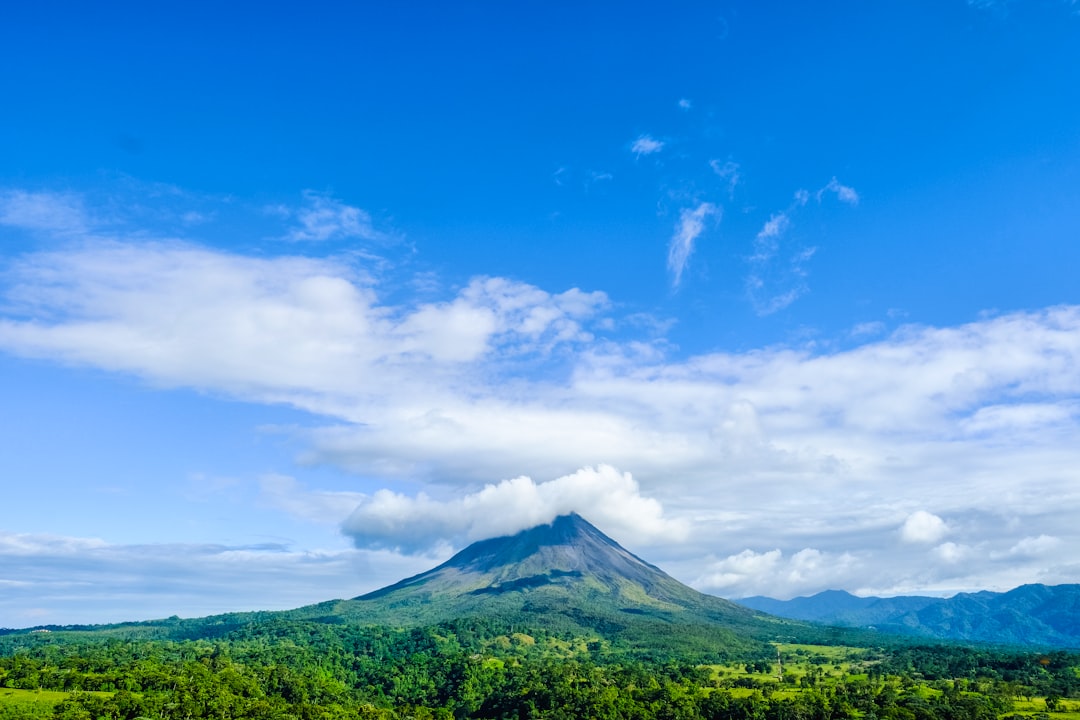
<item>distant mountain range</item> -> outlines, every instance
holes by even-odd
[[[831,590],[807,597],[799,597],[785,601],[758,596],[737,600],[744,606],[777,616],[837,626],[874,629],[881,632],[946,640],[970,641],[1016,645],[1080,648],[1080,584],[1051,586],[1030,584],[1002,593],[986,591],[959,594],[949,598],[903,596],[887,598],[855,596],[843,591]]]

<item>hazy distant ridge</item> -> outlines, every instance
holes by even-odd
[[[807,597],[799,597],[785,601],[759,596],[744,598],[739,603],[750,608],[782,617],[850,627],[871,627],[884,632],[944,639],[1040,646],[1080,647],[1080,584],[1050,586],[1030,583],[1004,593],[989,592],[962,593],[950,598],[903,596],[888,598],[858,597],[844,591],[830,590]]]

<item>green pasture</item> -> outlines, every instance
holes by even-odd
[[[0,688],[0,720],[37,720],[53,717],[53,707],[59,702],[68,697],[69,693],[61,691],[12,689],[8,688]]]

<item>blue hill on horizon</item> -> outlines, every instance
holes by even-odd
[[[874,629],[881,632],[941,640],[967,641],[1038,647],[1080,648],[1080,584],[1055,585],[1027,584],[1002,593],[987,591],[960,594],[947,598],[922,596],[860,597],[842,590],[828,590],[814,595],[784,600],[755,596],[736,600],[740,605],[781,617],[846,627]]]

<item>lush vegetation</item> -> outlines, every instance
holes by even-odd
[[[1004,717],[1045,715],[1056,720],[1080,720],[1080,656],[1064,653],[1039,654],[981,648],[909,646],[866,648],[787,644],[710,664],[688,663],[675,653],[649,652],[598,635],[582,636],[479,619],[400,629],[267,618],[266,622],[246,622],[203,638],[165,639],[148,637],[138,627],[100,632],[15,633],[0,637],[0,718],[136,719],[227,718],[329,720],[339,718],[698,718],[732,720],[996,720]]]

